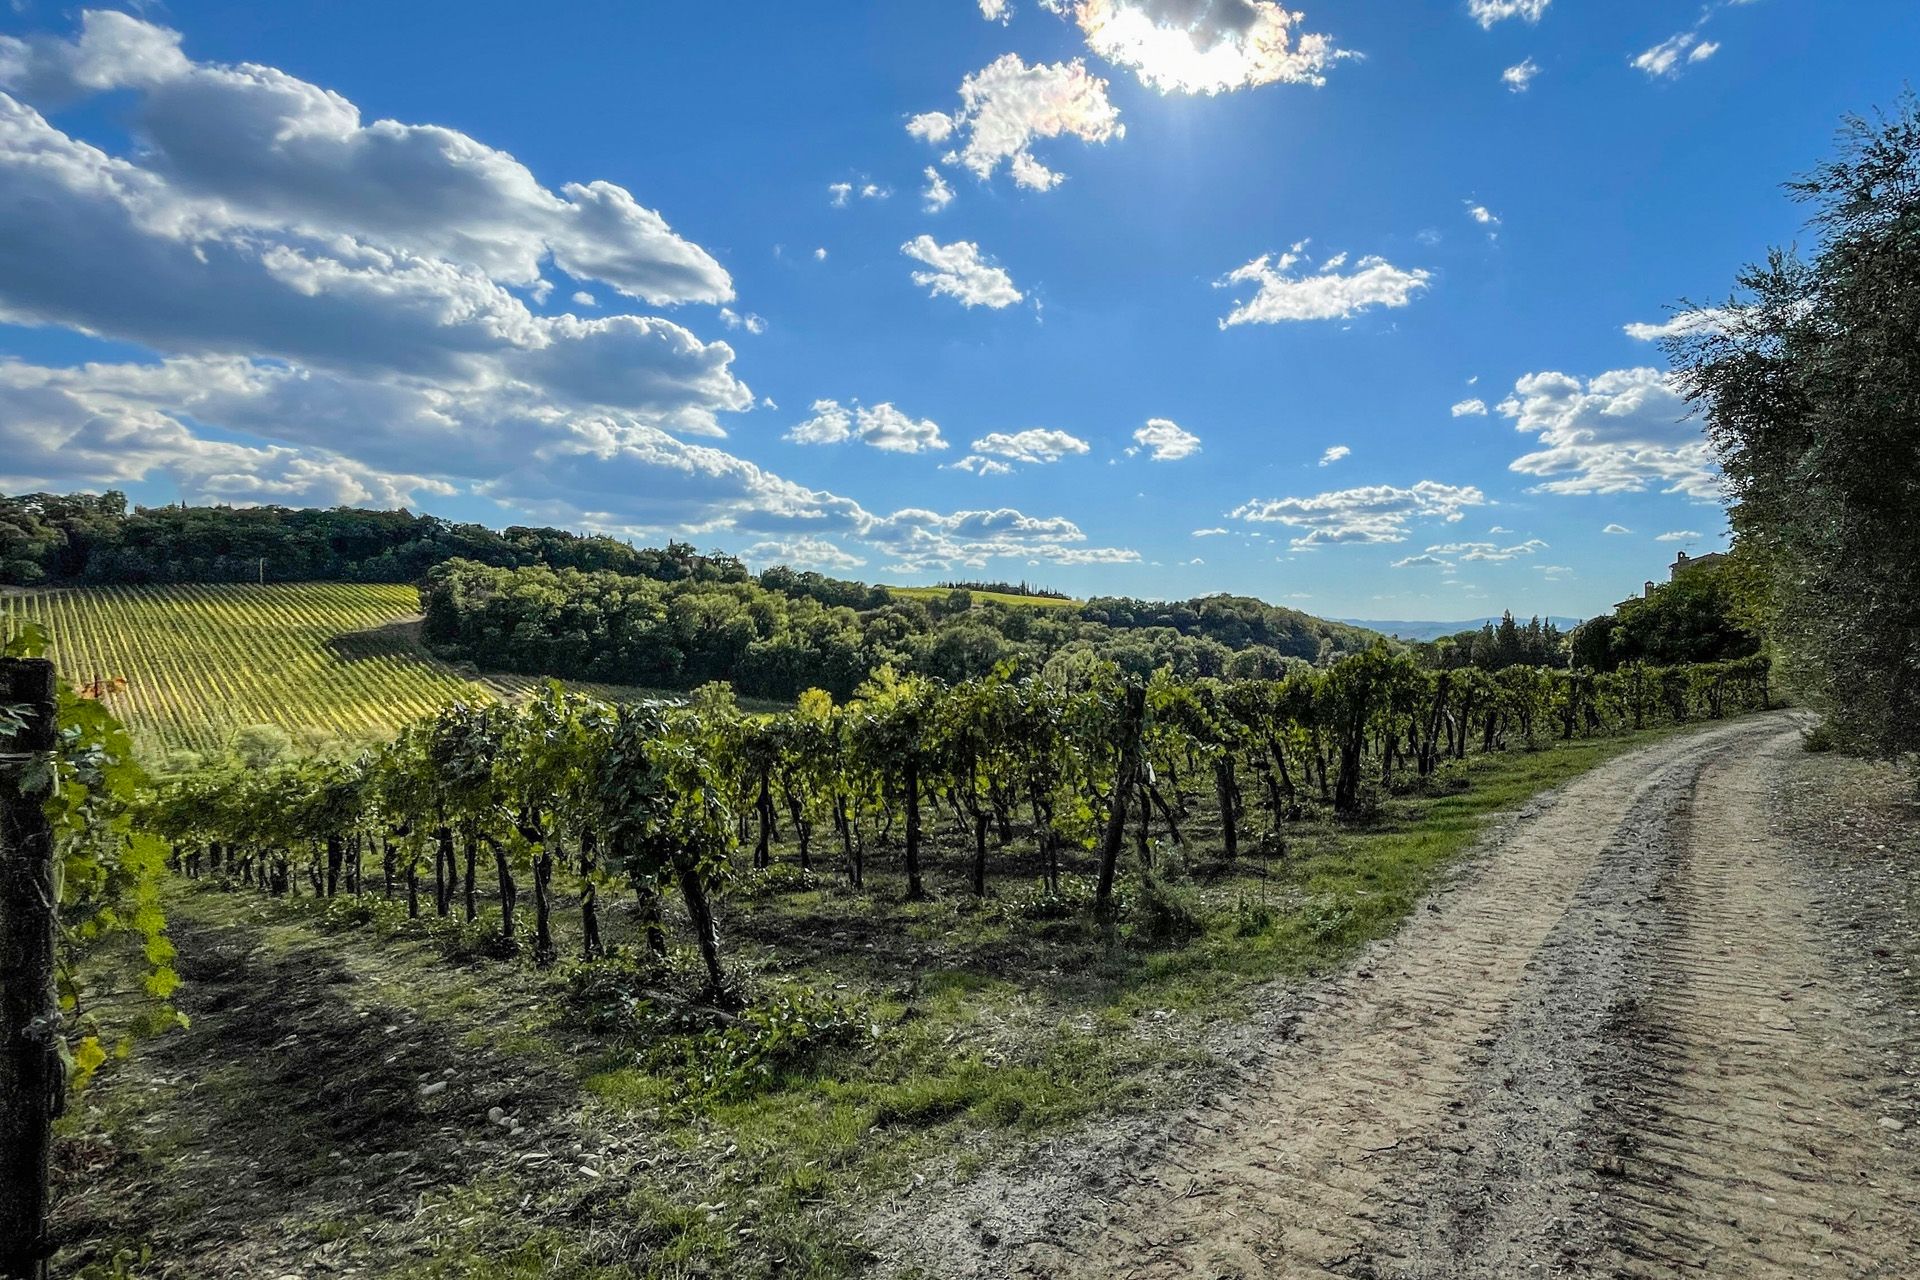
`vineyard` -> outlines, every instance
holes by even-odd
[[[178,748],[203,753],[224,749],[238,729],[273,724],[308,744],[334,740],[360,742],[380,739],[453,699],[486,700],[522,692],[536,682],[522,676],[472,677],[419,651],[413,637],[418,595],[411,585],[310,583],[257,585],[106,586],[0,594],[0,619],[41,623],[52,636],[52,657],[75,684],[125,680],[112,705],[145,755]]]
[[[1770,702],[1764,660],[1611,673],[1435,671],[1385,648],[1275,680],[1128,680],[1115,666],[1089,665],[1071,682],[995,675],[954,685],[884,669],[843,703],[816,691],[773,715],[744,709],[719,685],[678,704],[604,701],[550,683],[513,701],[449,702],[377,746],[249,769],[221,763],[159,778],[136,818],[170,845],[187,1030],[165,1033],[92,1092],[72,1150],[121,1152],[54,1221],[76,1267],[131,1239],[154,1241],[198,1274],[284,1274],[313,1248],[349,1269],[428,1248],[457,1275],[682,1274],[849,1274],[867,1254],[843,1216],[940,1149],[985,1150],[1102,1115],[1175,1106],[1208,1071],[1197,1029],[1235,1012],[1258,980],[1314,972],[1394,929],[1495,811],[1636,741],[1641,732],[1728,718]],[[201,1070],[210,1053],[239,1056],[168,1110],[207,1144],[287,1152],[215,1194],[247,1225],[244,1242],[186,1207],[211,1191],[143,1130],[157,1079]],[[594,1152],[581,1174],[543,1163],[569,1147]],[[415,1181],[387,1186],[384,1169],[415,1169]]]

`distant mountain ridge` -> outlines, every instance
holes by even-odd
[[[1501,620],[1499,615],[1460,621],[1369,620],[1341,618],[1335,621],[1376,631],[1404,641],[1428,641],[1470,630],[1477,630],[1489,623],[1497,625]],[[1542,617],[1542,621],[1557,626],[1563,631],[1569,631],[1584,619],[1555,615]],[[1516,621],[1523,625],[1531,619],[1516,614]]]

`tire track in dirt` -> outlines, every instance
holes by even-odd
[[[1598,1041],[1636,1012],[1626,997],[1645,980],[1634,967],[1648,931],[1646,908],[1661,892],[1671,815],[1709,764],[1749,753],[1791,723],[1773,715],[1749,719],[1657,744],[1591,771],[1497,841],[1474,876],[1420,913],[1354,970],[1314,992],[1289,1041],[1275,1044],[1253,1080],[1225,1105],[1193,1116],[1142,1180],[1115,1193],[1103,1223],[1073,1239],[1033,1243],[1007,1272],[1171,1280],[1182,1277],[1514,1275],[1559,1254],[1567,1263],[1600,1247],[1595,1161],[1579,1136],[1605,1108],[1592,1052],[1564,1041],[1569,1030]],[[1507,1064],[1531,1068],[1523,1080]]]
[[[1611,1230],[1611,1273],[1628,1278],[1680,1273],[1745,1277],[1911,1277],[1920,1258],[1920,1187],[1910,1150],[1895,1139],[1903,1123],[1891,1117],[1900,1082],[1888,1073],[1888,1049],[1913,1051],[1909,1033],[1864,1016],[1836,969],[1835,922],[1825,918],[1813,901],[1818,892],[1783,842],[1775,788],[1785,753],[1798,749],[1792,734],[1708,770],[1695,795],[1674,880],[1676,893],[1649,999],[1647,1029],[1659,1049],[1660,1085],[1623,1110],[1620,1175],[1603,1199]]]

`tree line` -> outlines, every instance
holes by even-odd
[[[1777,249],[1739,274],[1732,295],[1717,305],[1692,309],[1665,344],[1682,386],[1704,417],[1726,478],[1737,560],[1744,560],[1756,585],[1754,610],[1798,691],[1827,715],[1827,740],[1863,753],[1894,757],[1920,751],[1920,400],[1920,100],[1910,90],[1889,113],[1845,120],[1837,155],[1786,185],[1791,196],[1811,207],[1812,250]]]
[[[406,583],[417,581],[434,565],[457,558],[501,566],[540,564],[561,568],[613,571],[664,580],[747,581],[751,575],[736,558],[675,542],[664,548],[639,548],[606,536],[583,536],[555,528],[511,527],[503,531],[399,510],[190,507],[129,508],[125,493],[0,495],[0,583],[23,586],[331,580]]]
[[[494,670],[655,687],[691,688],[712,680],[728,680],[742,696],[788,700],[816,686],[842,699],[882,666],[953,682],[981,677],[1007,663],[1022,674],[1061,673],[1105,661],[1141,679],[1166,666],[1182,677],[1272,678],[1301,663],[1323,663],[1366,648],[1377,636],[1246,598],[1221,596],[1165,605],[1110,597],[1094,599],[1079,609],[1005,606],[959,589],[926,601],[887,594],[873,607],[857,608],[746,581],[658,581],[625,574],[533,567],[506,570],[459,559],[432,568],[421,588],[424,640],[436,653]]]
[[[1054,892],[1072,869],[1092,876],[1091,911],[1109,915],[1129,844],[1144,876],[1161,848],[1187,857],[1200,814],[1219,832],[1217,857],[1285,856],[1290,828],[1312,813],[1360,814],[1386,789],[1415,784],[1470,754],[1732,714],[1768,704],[1766,660],[1607,672],[1432,670],[1382,646],[1318,670],[1300,667],[1277,679],[1130,679],[1114,663],[1092,662],[1065,678],[1015,677],[1010,665],[957,684],[883,667],[846,701],[814,688],[777,715],[744,714],[725,685],[705,686],[687,705],[607,704],[550,684],[523,705],[452,705],[358,757],[195,771],[165,781],[148,815],[190,875],[217,872],[264,893],[403,897],[409,914],[478,917],[484,895],[507,944],[522,938],[521,903],[531,889],[530,951],[543,963],[556,959],[555,883],[566,881],[579,913],[578,952],[589,958],[604,952],[599,903],[604,892],[638,895],[648,946],[665,953],[661,897],[678,896],[712,985],[725,983],[713,897],[731,877],[771,866],[779,850],[801,870],[837,874],[859,888],[878,859],[897,872],[909,899],[927,893],[926,843],[939,824],[967,851],[966,892],[986,896],[998,853],[1018,844]]]

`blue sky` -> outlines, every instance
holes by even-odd
[[[125,487],[137,500],[397,504],[497,524],[531,520],[711,546],[876,581],[1025,577],[1080,594],[1246,592],[1329,616],[1463,618],[1500,610],[1582,615],[1604,609],[1673,556],[1724,545],[1713,470],[1645,332],[1725,293],[1738,266],[1801,234],[1780,182],[1827,155],[1841,115],[1893,101],[1920,51],[1912,0],[1729,0],[1704,6],[1643,0],[1298,0],[1300,15],[1254,0],[944,0],[791,5],[184,3],[86,11],[15,0],[0,30],[0,489]]]

